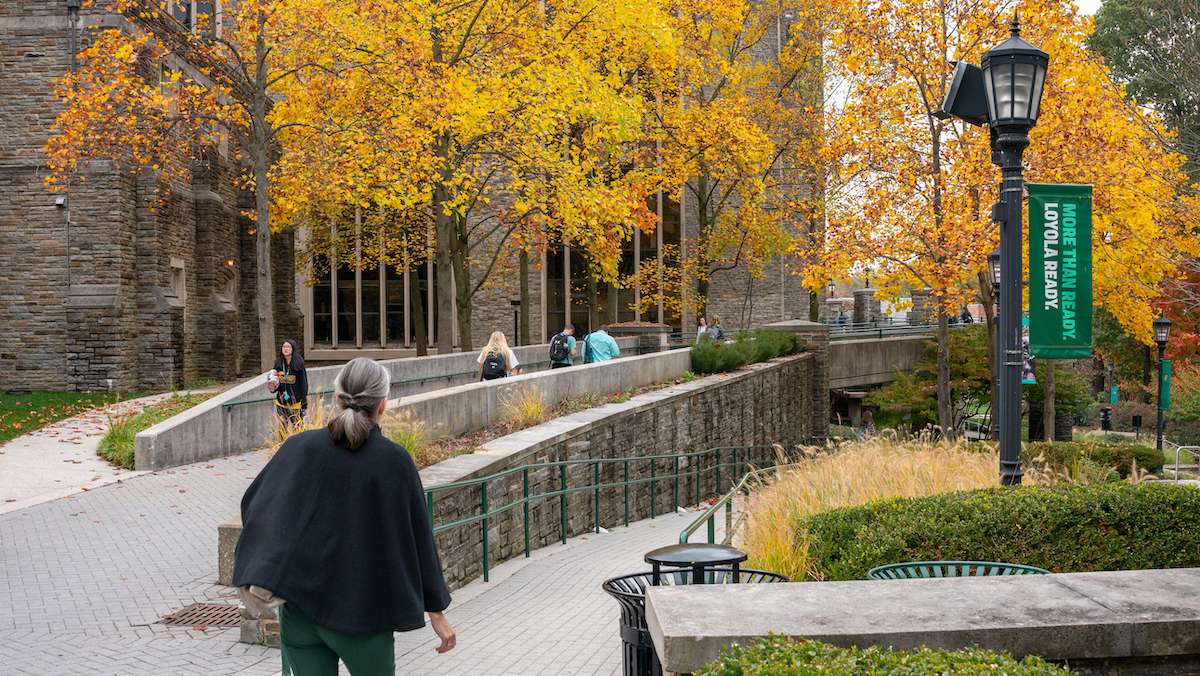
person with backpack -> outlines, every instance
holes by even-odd
[[[614,359],[620,355],[619,344],[602,328],[585,336],[584,341],[584,363],[595,363]]]
[[[578,355],[577,341],[574,337],[574,328],[572,323],[566,323],[562,331],[551,339],[549,346],[549,353],[552,369],[573,366],[573,358]]]
[[[477,371],[480,380],[490,380],[505,377],[516,374],[519,368],[519,362],[515,355],[509,347],[504,334],[500,331],[496,331],[491,334],[488,342],[481,351],[477,359]]]

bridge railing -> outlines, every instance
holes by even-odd
[[[830,340],[844,340],[901,336],[911,336],[932,335],[936,327],[936,323],[911,323],[906,320],[881,319],[877,321],[858,323],[830,324]],[[952,330],[966,327],[972,324],[957,322],[949,325]]]

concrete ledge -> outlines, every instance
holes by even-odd
[[[408,415],[423,422],[430,438],[459,436],[487,428],[502,417],[504,401],[532,389],[539,391],[549,407],[572,397],[610,394],[670,381],[682,375],[691,365],[690,349],[685,348],[566,368],[532,373],[490,381],[476,382],[412,396],[390,402],[389,409],[396,415]]]
[[[138,434],[135,438],[135,467],[139,470],[156,470],[262,448],[273,433],[275,422],[273,401],[265,389],[265,372],[245,381],[200,404]],[[391,397],[403,397],[473,382],[477,352],[451,354],[380,361],[390,372],[392,379]],[[341,365],[308,368],[310,405],[320,393],[331,391]],[[533,345],[514,348],[517,358],[536,371],[546,369],[549,365],[539,363],[548,359],[548,345]],[[637,338],[624,338],[617,341],[623,351],[635,349]],[[342,355],[349,358],[358,355]]]
[[[955,650],[974,645],[1019,656],[1033,655],[1114,673],[1126,662],[1148,668],[1160,663],[1164,669],[1136,673],[1179,673],[1182,665],[1200,666],[1200,568],[980,578],[675,587],[651,588],[647,600],[647,623],[665,672],[680,674],[693,673],[717,657],[722,648],[733,643],[746,644],[769,633],[808,638],[842,646],[875,645],[908,650],[920,646]]]

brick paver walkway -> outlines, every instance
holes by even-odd
[[[131,478],[81,494],[0,515],[0,672],[7,674],[278,674],[278,650],[237,643],[237,630],[196,630],[156,624],[161,616],[197,601],[230,602],[233,590],[216,584],[216,524],[236,513],[240,495],[266,459],[263,454],[254,453]],[[645,569],[640,556],[650,549],[675,542],[679,530],[695,515],[664,515],[604,534],[583,536],[497,567],[489,584],[478,582],[458,591],[448,615],[459,634],[459,648],[444,656],[435,655],[431,629],[397,635],[397,674],[612,674],[620,668],[617,604],[598,588],[608,576]]]

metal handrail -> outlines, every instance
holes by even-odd
[[[702,525],[707,523],[707,537],[710,544],[715,543],[715,521],[717,512],[724,506],[725,512],[725,536],[722,544],[730,544],[734,530],[732,511],[734,499],[739,492],[749,497],[751,480],[758,480],[763,473],[799,468],[803,463],[789,463],[787,464],[766,466],[754,469],[746,473],[736,485],[727,492],[696,519],[680,532],[679,544],[687,544],[692,536]]]
[[[1190,445],[1184,445],[1170,444],[1175,446],[1175,462],[1173,466],[1174,476],[1174,483],[1180,481],[1180,459],[1182,451],[1190,451],[1197,459],[1199,465],[1200,463],[1200,446]]]
[[[567,498],[572,494],[591,493],[593,497],[593,532],[600,532],[602,504],[605,490],[622,489],[623,525],[628,526],[631,520],[630,488],[646,484],[650,486],[650,519],[659,515],[659,491],[662,484],[673,483],[673,510],[688,504],[698,504],[702,501],[701,486],[703,479],[711,474],[716,490],[720,490],[723,476],[734,477],[739,467],[772,464],[778,444],[715,447],[699,451],[627,457],[552,461],[528,464],[508,469],[483,477],[447,483],[425,489],[426,506],[435,535],[454,529],[479,524],[482,532],[482,566],[484,582],[489,581],[491,565],[489,523],[492,518],[518,509],[522,509],[524,549],[526,558],[531,554],[531,505],[536,502],[557,499],[559,503],[560,539],[564,545],[569,535]],[[438,494],[469,489],[479,490],[479,506],[476,514],[440,524],[435,523]],[[521,479],[520,496],[500,505],[493,505],[488,498],[491,483],[518,475]],[[542,470],[553,473],[557,469],[557,488],[536,493],[531,488],[530,474]],[[576,466],[590,467],[588,484],[571,486],[569,469]],[[620,479],[606,482],[601,479],[601,469],[607,465],[621,466]],[[630,468],[636,463],[649,463],[649,477],[630,478]],[[687,476],[693,477],[694,494],[685,504],[680,481]],[[663,462],[671,463],[673,471],[658,474],[658,465]],[[824,443],[825,439],[805,438],[800,443]],[[712,459],[705,468],[703,459]],[[683,460],[689,460],[688,467],[683,466]]]

